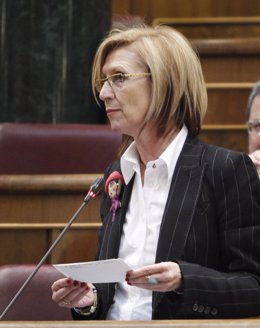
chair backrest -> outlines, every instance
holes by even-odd
[[[2,320],[35,320],[39,321],[44,320],[72,320],[69,309],[60,307],[56,303],[52,301],[51,288],[52,283],[63,276],[53,266],[44,264],[39,270],[3,318]],[[2,314],[4,310],[35,268],[35,265],[27,264],[29,265],[8,265],[0,266],[0,313]]]
[[[2,123],[0,126],[0,174],[67,174],[102,173],[105,169],[107,165],[116,159],[117,152],[121,142],[121,135],[111,130],[110,125],[100,124],[40,124],[18,123]]]

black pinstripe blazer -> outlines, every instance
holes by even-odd
[[[247,155],[214,146],[205,145],[196,138],[188,136],[186,140],[175,169],[161,225],[156,257],[156,262],[169,261],[175,261],[179,263],[183,278],[183,293],[179,294],[172,292],[163,293],[153,292],[153,319],[190,318],[220,318],[257,316],[260,312],[260,185],[254,165]],[[117,212],[115,221],[112,223],[110,209],[111,201],[108,196],[104,194],[101,209],[101,215],[103,222],[103,227],[100,233],[100,242],[97,255],[98,259],[114,258],[118,256],[121,234],[125,216],[131,193],[133,180],[124,187],[122,194],[122,206]],[[116,284],[98,284],[99,298],[99,307],[95,315],[91,319],[105,319],[108,310],[113,301]],[[115,162],[106,171],[105,178],[114,171],[120,171],[120,162]],[[77,320],[84,318],[74,315]]]

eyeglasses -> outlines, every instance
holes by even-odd
[[[114,91],[113,86],[117,88],[118,89],[122,87],[124,83],[128,78],[135,77],[144,77],[149,76],[152,74],[150,73],[129,73],[131,74],[125,73],[118,73],[111,75],[103,79],[97,80],[95,84],[96,91],[99,93],[100,93],[106,81],[109,85]]]
[[[251,134],[256,134],[260,136],[260,119],[256,119],[258,120],[250,121],[249,121],[246,123],[248,128],[248,132]]]

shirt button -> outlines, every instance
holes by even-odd
[[[198,311],[198,304],[196,302],[193,306],[193,311],[196,311],[194,312]]]
[[[213,308],[211,312],[212,315],[216,315],[218,312],[217,308]]]
[[[206,306],[204,310],[205,315],[206,314],[209,314],[210,312],[210,307],[208,306]]]
[[[202,313],[204,310],[204,306],[203,305],[199,305],[198,310],[199,313]]]

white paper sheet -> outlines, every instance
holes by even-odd
[[[126,273],[131,269],[123,260],[119,258],[120,259],[110,259],[101,261],[83,262],[77,263],[59,264],[53,265],[56,269],[62,273],[67,277],[71,277],[72,279],[77,280],[82,282],[101,283],[117,282],[121,282],[125,280]]]

